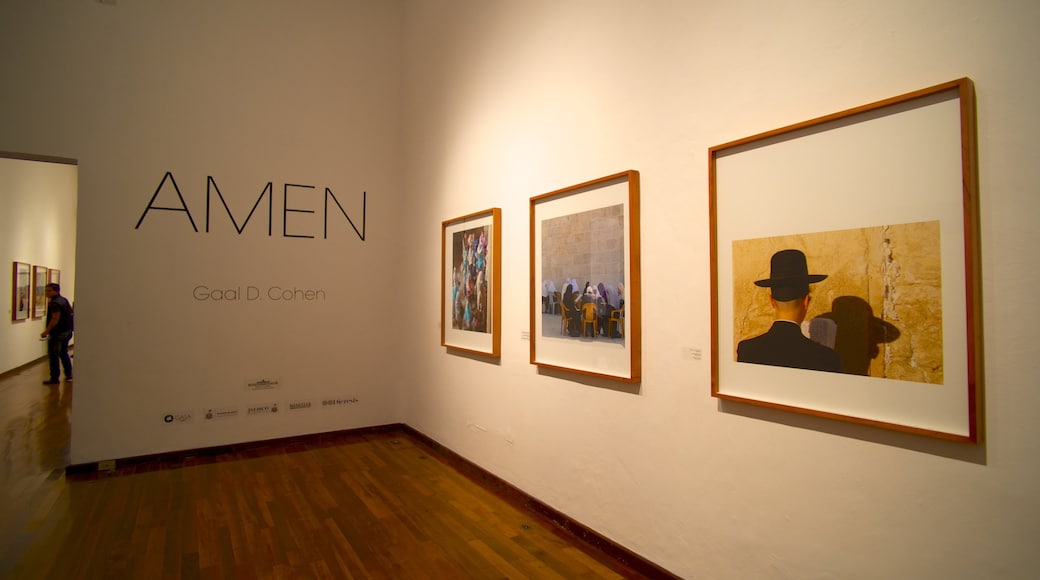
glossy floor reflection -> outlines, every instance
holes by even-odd
[[[56,387],[41,385],[45,362],[0,379],[0,415],[6,428],[0,481],[0,578],[580,578],[636,577],[632,570],[559,534],[552,524],[529,512],[519,510],[442,462],[435,451],[404,432],[344,433],[293,442],[237,446],[213,454],[132,464],[110,474],[94,472],[66,477],[73,385],[66,383]]]
[[[52,386],[40,384],[47,378],[46,360],[5,376],[0,381],[0,422],[3,426],[3,448],[0,454],[0,578],[31,577],[10,574],[16,563],[38,539],[52,531],[57,519],[52,517],[52,510],[65,488],[64,469],[69,460],[70,422],[73,383],[67,382]]]

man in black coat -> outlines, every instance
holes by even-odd
[[[788,249],[773,254],[771,261],[770,278],[754,282],[757,286],[771,288],[770,302],[776,312],[776,319],[768,332],[759,336],[741,341],[737,348],[737,362],[743,362],[841,373],[841,362],[837,352],[804,336],[800,326],[806,315],[810,301],[809,284],[821,281],[828,275],[808,274],[806,256],[800,250]]]

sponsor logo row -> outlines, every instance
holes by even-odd
[[[304,411],[319,408],[334,408],[351,406],[361,404],[357,397],[349,398],[333,398],[317,400],[293,400],[284,404],[276,402],[257,404],[241,407],[220,407],[208,408],[200,414],[190,410],[167,412],[162,415],[162,423],[167,424],[184,424],[193,423],[197,420],[204,422],[208,422],[245,416],[250,417],[276,415],[286,410],[290,412]]]

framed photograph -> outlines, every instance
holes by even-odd
[[[29,318],[32,307],[32,292],[31,269],[29,264],[20,262],[13,262],[12,277],[12,321],[25,320]]]
[[[60,285],[61,273],[59,269],[48,269],[47,274],[47,283],[55,283]]]
[[[501,334],[501,274],[500,249],[501,209],[493,208],[442,222],[441,344],[448,348],[495,357],[500,356]]]
[[[639,173],[630,170],[530,198],[530,276],[531,286],[530,361],[539,367],[562,370],[628,382],[639,382],[641,373],[639,223]]]
[[[37,319],[45,316],[47,308],[47,299],[45,293],[45,288],[48,281],[48,268],[44,266],[33,266],[32,271],[32,285],[33,289],[32,302],[32,318]]]
[[[969,443],[979,441],[982,378],[977,227],[978,219],[974,87],[965,78],[713,147],[709,151],[709,171],[712,268],[712,393],[714,397]]]

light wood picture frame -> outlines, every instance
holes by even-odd
[[[981,437],[982,371],[975,101],[973,82],[964,78],[709,148],[709,195],[712,302],[712,395],[718,398],[962,442],[978,442]],[[780,333],[793,328],[786,320],[801,324],[802,332]]]
[[[501,344],[501,208],[491,208],[442,222],[441,269],[441,345],[448,348],[493,357],[500,357]]]
[[[530,198],[530,362],[542,368],[560,370],[632,383],[641,381],[639,187],[639,172],[628,170]]]
[[[32,269],[32,285],[33,289],[32,300],[32,313],[31,317],[36,320],[45,316],[47,308],[47,299],[45,293],[46,284],[48,283],[47,279],[48,267],[35,265]]]
[[[19,321],[28,319],[32,311],[32,289],[31,268],[30,264],[14,261],[12,267],[12,300],[11,317],[12,321]]]

